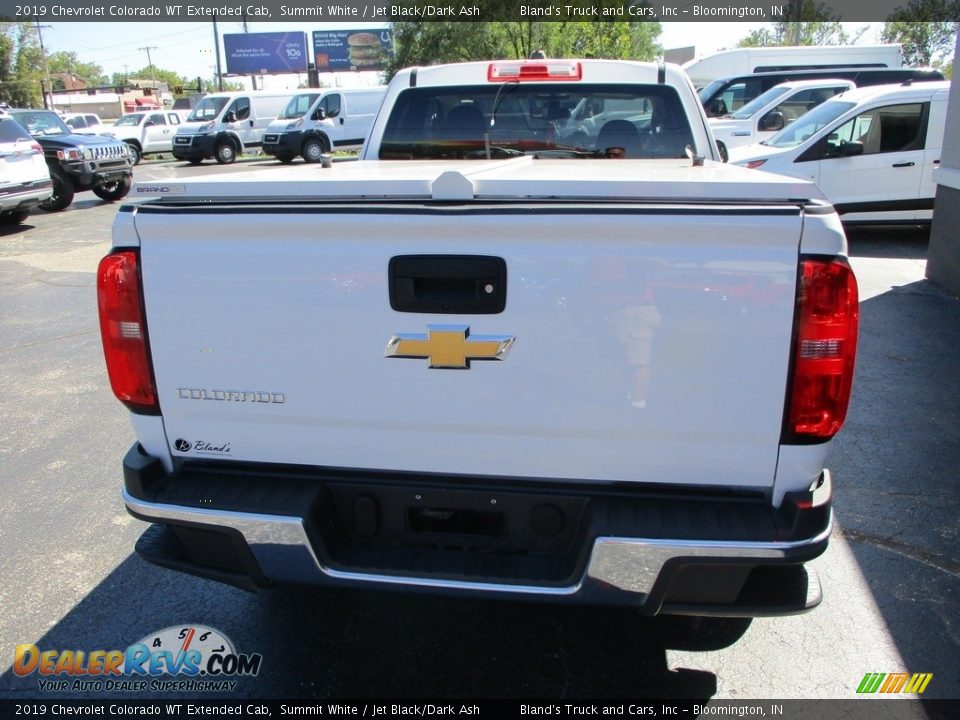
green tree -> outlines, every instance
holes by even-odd
[[[832,14],[828,6],[815,0],[799,0],[790,3],[787,10],[788,20],[774,23],[769,26],[752,32],[738,43],[737,47],[754,47],[796,45],[827,45],[846,44],[851,41],[851,36],[844,30],[839,21],[839,16]]]
[[[86,63],[79,61],[75,52],[65,52],[61,51],[48,54],[48,64],[51,75],[51,81],[55,89],[63,89],[63,81],[52,76],[63,74],[74,75],[83,80],[89,87],[103,86],[108,82],[101,66],[94,63]]]
[[[960,22],[944,22],[942,17],[960,18],[960,0],[910,0],[907,5],[899,8],[888,17],[882,32],[883,41],[900,43],[903,47],[903,58],[906,65],[929,66],[937,61],[946,62],[952,57],[957,33],[960,28]]]
[[[23,107],[41,107],[43,102],[41,90],[41,80],[43,76],[42,65],[42,55],[39,45],[36,28],[28,22],[17,23],[16,52],[14,63],[14,76],[13,81],[9,86],[8,96],[10,104]]]
[[[404,67],[476,60],[528,58],[533,51],[541,50],[549,57],[583,57],[652,60],[663,51],[657,41],[661,31],[660,23],[626,22],[557,22],[523,21],[508,22],[469,23],[467,33],[462,22],[396,22],[393,26],[396,55],[385,70],[388,78]]]

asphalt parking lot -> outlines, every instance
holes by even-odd
[[[125,409],[111,395],[103,366],[96,312],[95,267],[109,245],[111,223],[117,209],[85,192],[63,213],[34,213],[25,225],[0,232],[0,518],[0,698],[36,698],[37,680],[16,677],[11,670],[15,645],[32,642],[42,648],[120,649],[162,628],[190,622],[218,628],[242,651],[263,653],[261,675],[240,681],[234,697],[709,698],[853,698],[866,672],[933,672],[925,698],[959,698],[960,689],[960,303],[924,281],[927,234],[916,229],[851,231],[851,256],[861,287],[861,341],[852,410],[829,461],[835,477],[836,528],[828,551],[813,563],[824,586],[824,602],[814,612],[798,617],[717,622],[675,618],[642,619],[629,610],[445,599],[391,593],[282,589],[256,595],[152,567],[131,552],[145,525],[127,515],[120,500],[120,460],[134,438]],[[137,166],[136,179],[157,180],[225,170],[210,163],[200,167],[160,160]],[[237,163],[229,173],[281,165],[267,160]]]

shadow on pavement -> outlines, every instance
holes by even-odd
[[[906,259],[926,259],[930,235],[930,228],[922,226],[889,226],[885,227],[867,226],[853,226],[845,228],[849,246],[849,255],[873,258]]]
[[[482,698],[665,697],[707,699],[715,694],[718,680],[712,672],[667,669],[665,649],[717,650],[736,642],[748,628],[750,620],[708,620],[681,618],[641,618],[633,609],[577,607],[447,598],[396,593],[310,588],[281,588],[256,595],[156,568],[131,555],[41,638],[19,638],[18,643],[34,643],[41,649],[122,650],[153,632],[175,625],[199,623],[219,630],[232,640],[237,652],[263,654],[260,676],[243,679],[231,697],[335,698],[339,697]],[[39,695],[36,674],[21,679],[10,669],[0,676],[0,697],[23,699]],[[68,692],[49,694],[48,698],[150,696],[103,692],[97,693]]]
[[[861,303],[860,340],[853,397],[847,423],[833,447],[831,465],[835,471],[835,510],[841,526],[906,667],[875,669],[879,672],[931,672],[935,675],[923,697],[960,697],[960,628],[957,623],[960,613],[960,485],[957,481],[960,464],[960,302],[922,281],[897,288]]]

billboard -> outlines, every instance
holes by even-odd
[[[391,31],[387,29],[374,30],[357,29],[353,30],[313,31],[313,44],[315,65],[318,72],[383,70],[394,51]]]
[[[302,32],[269,32],[261,33],[224,34],[223,38],[226,60],[227,74],[254,74],[306,72],[308,59],[306,33]]]

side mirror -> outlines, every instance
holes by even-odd
[[[327,116],[325,111],[323,108],[319,108],[313,113],[312,118],[314,120],[324,120]]]
[[[759,131],[780,131],[785,125],[785,121],[783,113],[778,110],[772,110],[760,119],[759,124]]]
[[[839,153],[841,157],[849,157],[862,155],[864,151],[863,143],[858,141],[845,141],[840,144]]]
[[[148,127],[156,125],[156,124],[153,120],[147,119],[144,123],[144,127]]]
[[[224,117],[225,122],[229,123],[233,123],[237,121],[237,114],[233,111],[229,111]]]

